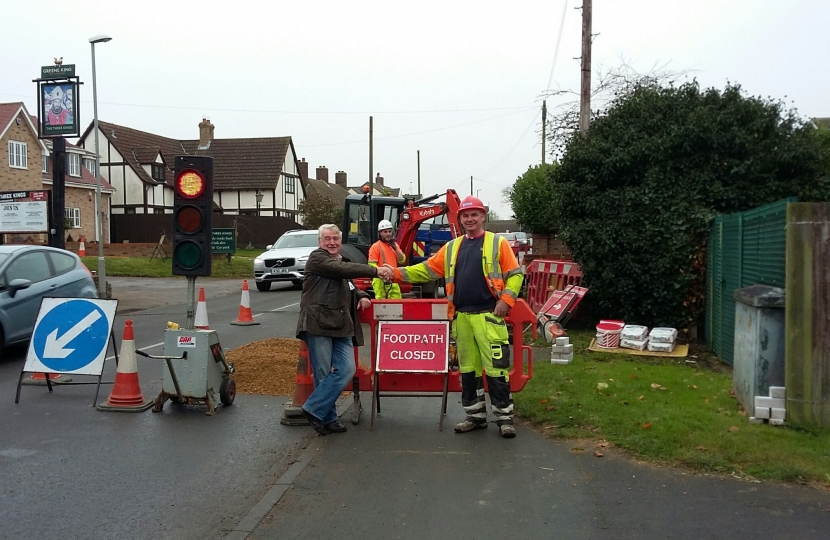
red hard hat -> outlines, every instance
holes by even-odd
[[[466,196],[462,201],[460,205],[459,212],[470,210],[481,210],[482,212],[486,212],[485,207],[481,200],[475,197],[471,196]]]

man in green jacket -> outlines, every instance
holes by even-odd
[[[318,434],[322,435],[345,432],[346,428],[338,419],[336,411],[336,401],[353,377],[355,372],[353,347],[363,345],[362,329],[357,314],[357,309],[364,309],[370,306],[368,294],[356,288],[350,279],[360,277],[380,277],[387,280],[392,279],[393,271],[386,267],[379,268],[368,265],[348,262],[340,254],[342,238],[340,229],[335,224],[324,224],[318,230],[318,241],[320,248],[313,251],[305,265],[305,273],[296,336],[307,344],[315,382],[315,388],[302,407],[303,414]]]

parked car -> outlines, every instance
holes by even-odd
[[[520,245],[521,251],[528,252],[530,251],[530,235],[524,232],[516,232],[515,234]]]
[[[296,286],[302,286],[305,265],[311,252],[319,247],[317,230],[293,230],[285,233],[272,245],[267,246],[266,251],[255,258],[254,263],[254,273],[256,286],[259,291],[269,291],[273,282],[283,282],[290,281]]]
[[[518,255],[521,250],[522,252],[522,247],[519,242],[516,233],[496,233],[497,237],[498,236],[504,237],[508,242],[510,246],[514,253],[514,254]]]
[[[64,297],[97,298],[98,294],[91,273],[76,254],[64,250],[43,246],[21,245],[0,245],[0,352],[6,345],[30,339],[32,334],[43,297]]]

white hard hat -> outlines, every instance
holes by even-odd
[[[378,225],[378,232],[385,230],[393,229],[393,224],[388,220],[381,220]]]

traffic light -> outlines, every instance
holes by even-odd
[[[213,158],[205,156],[175,156],[174,215],[172,270],[173,275],[192,276],[211,276],[211,252],[213,197]]]

